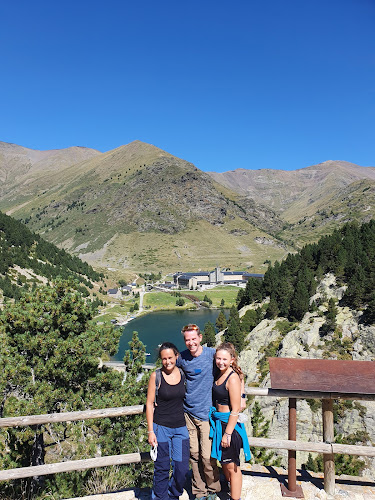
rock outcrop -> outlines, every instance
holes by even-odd
[[[334,334],[321,336],[320,328],[325,321],[324,314],[327,308],[327,302],[330,297],[340,300],[346,287],[337,287],[334,275],[327,275],[318,287],[316,295],[311,300],[318,300],[321,304],[315,313],[307,313],[300,323],[292,325],[285,319],[264,320],[247,335],[248,348],[241,353],[240,364],[247,377],[247,385],[270,387],[269,371],[264,369],[267,356],[292,357],[367,360],[374,360],[375,352],[375,327],[361,324],[361,312],[351,310],[347,307],[337,306],[336,329],[340,334],[338,339]],[[375,402],[365,401],[354,401],[340,408],[335,424],[335,431],[344,436],[357,434],[364,438],[356,444],[369,444],[375,441]],[[297,440],[317,442],[322,440],[322,423],[321,406],[319,401],[297,400]],[[270,438],[288,439],[288,400],[284,398],[256,397],[261,407],[264,417],[270,421]],[[363,473],[368,477],[375,478],[375,459],[363,458],[367,466]],[[298,452],[297,457],[297,466],[300,467],[308,459],[308,453]],[[279,452],[286,466],[287,452]],[[252,435],[250,418],[247,423],[249,435]],[[250,415],[254,401],[249,408]]]

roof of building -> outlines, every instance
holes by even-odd
[[[177,273],[177,274],[179,277],[183,277],[190,278],[196,276],[208,276],[209,272],[199,272],[195,273],[189,272],[185,272],[187,273],[180,273],[182,274]]]

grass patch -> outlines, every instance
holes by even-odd
[[[144,295],[143,305],[145,309],[157,310],[171,310],[175,309],[179,310],[188,308],[195,307],[193,303],[188,299],[184,297],[185,302],[185,306],[176,306],[177,297],[165,292],[149,292]]]
[[[195,297],[202,302],[206,294],[212,301],[212,307],[221,307],[221,301],[224,300],[224,308],[230,308],[231,306],[236,304],[236,300],[239,289],[239,287],[216,287],[215,289],[202,291],[186,291],[187,294]],[[184,294],[186,290],[181,290],[181,293]]]

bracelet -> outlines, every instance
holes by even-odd
[[[239,412],[231,412],[230,415],[235,416],[239,416]]]
[[[224,432],[224,434],[230,437],[231,437],[232,434],[230,434],[226,432]]]
[[[241,398],[245,398],[244,399],[246,398],[246,394],[244,392],[241,396]]]
[[[154,431],[152,430],[150,431],[146,431],[149,433],[147,434],[154,433]]]

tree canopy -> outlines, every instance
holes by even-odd
[[[375,276],[375,220],[359,225],[355,223],[349,223],[336,230],[330,235],[322,237],[317,243],[305,245],[297,254],[289,254],[283,262],[277,262],[266,271],[263,282],[250,277],[245,289],[238,292],[237,302],[239,307],[270,297],[268,317],[273,317],[277,314],[287,317],[290,321],[301,320],[303,316],[309,309],[310,297],[315,293],[318,282],[326,273],[334,273],[339,283],[346,283],[348,286],[341,303],[355,309],[365,309],[369,306],[369,313],[363,316],[368,320],[373,317],[372,310],[374,302]]]
[[[115,354],[121,333],[119,329],[95,325],[92,304],[84,299],[73,283],[59,280],[54,285],[37,288],[34,293],[25,294],[16,304],[6,304],[0,315],[0,365],[1,417],[63,412],[138,404],[146,399],[146,383],[143,376],[139,377],[139,366],[145,362],[145,348],[134,333],[131,346],[131,354],[127,354],[126,360],[137,358],[137,363],[129,367],[125,381],[123,374],[99,365],[99,359],[105,354]],[[144,438],[141,424],[143,416],[136,415],[132,417],[89,420],[84,423],[67,423],[52,425],[41,425],[20,429],[10,429],[1,433],[0,446],[0,462],[2,468],[36,465],[44,464],[47,451],[62,460],[94,456],[100,450],[100,454],[117,454],[140,450]],[[73,482],[77,480],[84,493],[84,485],[93,472],[42,478],[33,478],[12,486],[16,492],[15,498],[35,498],[39,491],[62,489],[70,494],[77,493],[77,483],[73,489]],[[128,476],[134,479],[137,467],[128,470]],[[4,492],[10,487],[8,483],[2,486]]]
[[[46,241],[39,235],[30,231],[24,224],[0,212],[0,286],[4,295],[18,300],[21,295],[22,287],[11,280],[9,270],[16,265],[24,269],[30,269],[36,274],[54,281],[58,276],[64,279],[74,278],[87,287],[92,288],[91,280],[99,281],[103,276],[86,263],[65,251]]]

